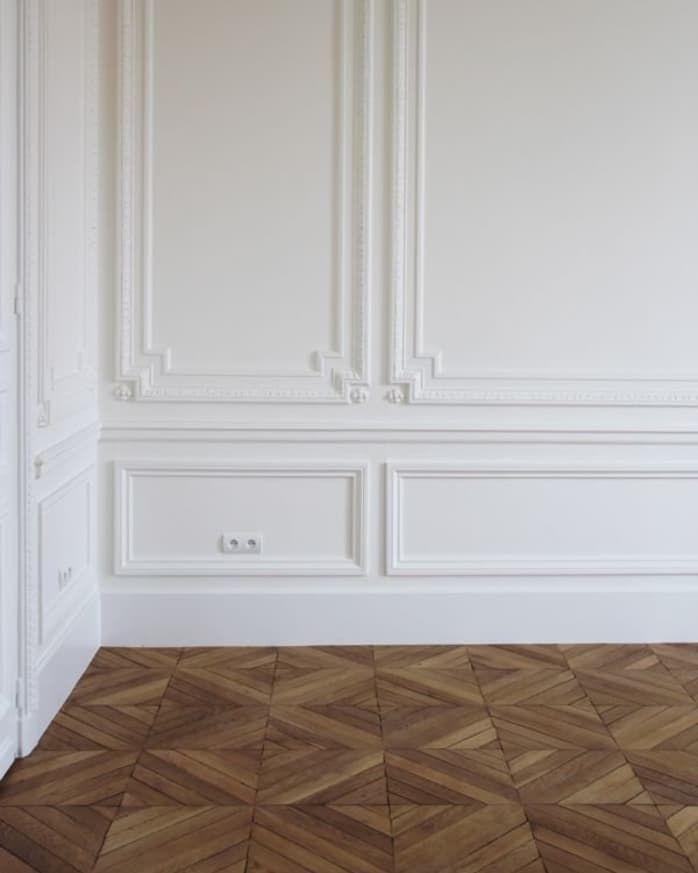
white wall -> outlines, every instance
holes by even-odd
[[[698,162],[698,63],[693,44],[698,8],[684,0],[309,0],[105,0],[101,7],[101,348],[100,558],[105,640],[120,643],[693,639],[698,586],[698,553],[692,527],[698,496],[698,350],[693,337],[698,310]],[[262,554],[227,554],[220,550],[222,533],[262,534]]]
[[[21,82],[20,195],[22,330],[23,405],[20,440],[23,466],[22,561],[23,599],[21,617],[20,753],[28,754],[86,666],[99,642],[100,624],[96,569],[97,452],[96,267],[97,262],[98,10],[97,0],[29,0],[19,5]]]

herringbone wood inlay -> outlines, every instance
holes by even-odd
[[[262,749],[268,720],[269,708],[261,705],[243,706],[178,706],[165,703],[161,706],[145,744],[148,749],[229,749],[233,750],[250,749]]]
[[[401,707],[391,708],[382,713],[383,738],[386,748],[408,749],[413,748],[449,748],[458,749],[499,748],[499,743],[492,719],[485,708],[480,706],[422,706],[420,707]]]
[[[458,806],[396,806],[392,808],[393,828],[395,843],[396,873],[499,873],[545,873],[523,809],[516,803],[495,806],[466,805]]]
[[[534,804],[650,804],[651,800],[622,753],[614,751],[556,749],[540,751],[523,751],[507,755],[507,761],[522,802]]]
[[[654,806],[583,805],[571,807],[547,805],[526,807],[527,816],[532,825],[535,838],[549,873],[693,873],[692,865]]]
[[[32,755],[14,766],[0,786],[0,872],[5,873],[357,873],[651,873],[698,871],[698,646],[433,646],[153,649],[102,649]]]
[[[18,859],[18,863],[26,864],[28,870],[66,872],[91,873],[106,834],[116,812],[116,808],[35,806],[37,807],[0,807],[0,845]],[[0,870],[10,873],[14,868],[0,850]]]
[[[141,748],[154,722],[158,707],[154,705],[132,706],[95,706],[85,707],[74,705],[67,705],[58,714],[40,741],[39,748],[46,750],[91,750],[102,749],[129,750]]]
[[[141,810],[123,810],[113,823],[107,835],[94,873],[203,873],[245,873],[252,814],[252,808],[219,806],[189,808],[151,807]]]
[[[283,806],[260,806],[256,809],[249,856],[249,873],[298,873],[302,871],[350,871],[354,873],[393,873],[393,859],[390,816],[387,806],[337,806],[326,805],[297,807]]]
[[[141,754],[126,789],[122,805],[129,806],[151,806],[182,805],[187,806],[252,804],[255,800],[260,753],[251,751],[151,750]]]
[[[426,749],[416,750],[386,751],[386,766],[390,804],[471,804],[476,802],[487,804],[516,803],[518,796],[502,753],[497,750],[477,750]]]
[[[577,748],[584,749],[614,749],[616,745],[613,738],[593,707],[589,706],[492,706],[490,710],[498,738],[504,748],[533,749]]]
[[[345,748],[373,748],[382,749],[381,719],[376,711],[350,706],[281,706],[272,706],[266,733],[265,749],[282,750],[313,747],[320,749]]]

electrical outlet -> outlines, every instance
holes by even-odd
[[[223,533],[221,536],[222,551],[227,554],[239,554],[241,555],[260,554],[262,550],[262,535],[257,532],[233,532],[231,533]]]

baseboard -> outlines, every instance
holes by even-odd
[[[71,692],[94,655],[100,644],[100,632],[101,620],[99,591],[93,590],[81,609],[66,626],[60,637],[41,658],[38,665],[38,710],[19,718],[19,756],[27,756],[36,745],[44,732]]]
[[[698,641],[698,587],[668,590],[623,584],[608,592],[595,587],[561,591],[483,590],[440,590],[350,591],[203,591],[104,591],[102,598],[102,636],[104,645],[153,646],[379,644],[533,643]]]

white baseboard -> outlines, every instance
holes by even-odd
[[[38,710],[20,718],[19,735],[19,755],[24,756],[30,754],[42,735],[73,689],[100,645],[100,598],[98,590],[93,590],[82,608],[66,626],[65,630],[40,660],[38,674]]]
[[[627,585],[619,590],[600,591],[596,588],[563,591],[479,590],[404,591],[316,592],[182,591],[144,592],[105,591],[102,596],[103,644],[137,646],[385,644],[529,643],[698,641],[698,589],[657,590]]]

